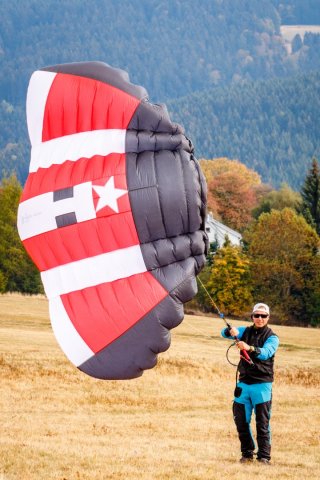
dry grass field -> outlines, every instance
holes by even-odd
[[[231,411],[235,374],[235,369],[226,362],[225,353],[228,342],[219,337],[223,324],[220,318],[187,316],[181,325],[172,331],[172,345],[168,351],[160,355],[158,365],[138,379],[127,381],[99,381],[86,376],[70,364],[55,341],[48,318],[46,298],[42,297],[25,297],[13,294],[0,296],[0,359],[1,379],[0,412],[0,480],[107,480],[180,480],[249,479],[261,480],[270,479],[311,480],[320,479],[320,402],[319,395],[320,373],[320,330],[273,326],[281,341],[276,360],[276,381],[274,387],[272,424],[273,464],[266,466],[255,463],[248,465],[239,464],[239,446]]]

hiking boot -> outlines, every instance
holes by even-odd
[[[243,457],[245,456],[241,457],[240,462],[241,463],[249,463],[253,462],[253,457]]]
[[[270,459],[269,461],[267,458],[257,458],[257,461],[264,464],[269,465],[271,465]]]

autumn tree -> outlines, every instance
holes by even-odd
[[[24,293],[38,293],[43,291],[42,288],[39,273],[27,254],[20,240],[17,229],[17,210],[22,189],[16,177],[13,174],[11,177],[2,179],[0,186],[0,287],[0,291],[18,291]]]
[[[305,179],[304,184],[301,191],[301,195],[303,200],[302,204],[301,211],[307,222],[313,226],[316,230],[319,236],[320,234],[320,172],[318,163],[315,157],[312,161],[312,165]]]
[[[269,213],[263,213],[255,223],[244,235],[244,239],[248,246],[248,254],[251,266],[251,274],[254,290],[254,298],[264,301],[270,305],[274,314],[283,323],[295,321],[304,324],[317,324],[320,320],[320,312],[316,310],[316,305],[319,304],[320,293],[319,272],[320,268],[319,239],[313,228],[306,222],[304,218],[291,209],[286,208],[280,211],[273,210]]]
[[[248,311],[252,302],[251,290],[249,272],[249,261],[245,254],[242,252],[240,247],[231,245],[230,242],[226,242],[224,246],[218,250],[214,258],[214,261],[207,279],[206,287],[221,312],[230,315],[240,315]]]
[[[279,190],[272,190],[261,197],[259,204],[252,212],[254,218],[258,218],[262,213],[269,213],[273,209],[277,210],[281,210],[285,208],[291,208],[297,210],[300,208],[302,199],[300,194],[291,189],[286,183],[283,183]]]
[[[262,194],[270,189],[261,183],[260,176],[240,162],[236,160],[230,160],[226,158],[220,158],[212,160],[201,160],[200,163],[206,178],[208,187],[208,210],[212,212],[214,217],[235,230],[243,230],[252,219],[252,210],[257,204]]]

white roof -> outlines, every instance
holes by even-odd
[[[238,232],[217,221],[210,213],[207,216],[205,226],[206,232],[208,235],[210,243],[217,241],[220,247],[224,245],[226,235],[227,235],[232,245],[240,245],[241,240],[243,236]]]

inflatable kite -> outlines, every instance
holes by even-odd
[[[149,104],[145,89],[130,83],[127,73],[99,62],[87,62],[53,66],[34,72],[30,80],[27,97],[27,118],[29,135],[32,147],[29,173],[18,210],[18,229],[25,248],[39,269],[49,304],[50,319],[57,341],[68,358],[84,373],[100,379],[127,379],[140,376],[144,370],[155,366],[158,353],[166,350],[170,343],[170,330],[183,320],[183,304],[194,296],[197,290],[195,277],[205,263],[207,239],[204,229],[206,196],[206,186],[190,142],[185,136],[181,127],[171,122],[165,106]]]

